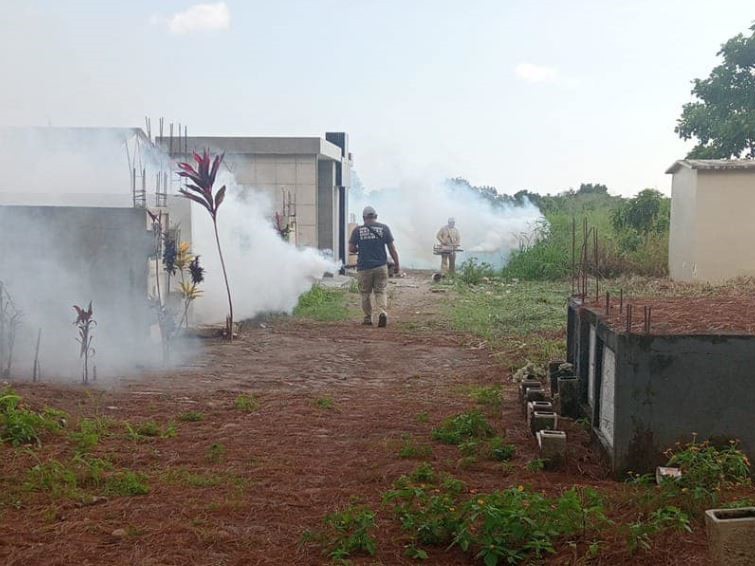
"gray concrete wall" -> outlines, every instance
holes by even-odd
[[[583,389],[583,413],[591,419],[594,434],[606,453],[616,476],[623,476],[627,471],[646,472],[665,462],[664,451],[679,442],[688,442],[696,432],[699,439],[727,440],[738,439],[750,458],[755,457],[755,381],[751,369],[755,364],[755,336],[731,335],[667,336],[618,333],[606,326],[594,312],[580,308],[573,300],[569,306],[573,323],[569,325],[570,341],[576,346],[569,355],[578,365],[577,370]]]
[[[320,249],[334,250],[334,255],[338,254],[336,250],[338,230],[337,221],[337,202],[335,188],[335,162],[328,160],[321,160],[318,164],[317,209],[317,223],[318,245]]]
[[[664,460],[662,452],[676,443],[689,441],[693,432],[703,439],[739,439],[743,448],[751,458],[755,456],[755,380],[751,371],[755,364],[755,336],[663,336],[621,335],[618,340],[619,353],[617,357],[615,400],[616,425],[615,430],[614,465],[615,470],[646,470]]]

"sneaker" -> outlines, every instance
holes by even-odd
[[[378,327],[383,328],[387,326],[387,314],[382,312],[379,316],[378,325]]]
[[[372,326],[372,321],[371,317],[365,317],[363,320],[362,325],[367,326]]]

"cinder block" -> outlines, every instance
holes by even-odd
[[[577,419],[580,413],[579,404],[579,379],[576,377],[559,377],[558,382],[559,402],[559,415]]]
[[[553,404],[549,401],[532,401],[527,403],[527,422],[529,427],[531,423],[532,414],[535,412],[553,412]]]
[[[552,411],[534,411],[530,420],[530,429],[533,435],[542,430],[556,430],[558,422],[558,417],[556,413]]]
[[[659,485],[665,481],[673,479],[676,480],[680,479],[682,476],[682,472],[680,468],[674,467],[668,467],[658,466],[656,469],[656,483]]]
[[[530,388],[542,388],[541,381],[528,379],[529,380],[524,380],[519,383],[519,396],[520,402],[524,402],[526,391]]]
[[[564,431],[550,430],[539,430],[536,435],[539,451],[540,458],[544,461],[546,469],[553,469],[559,467],[565,462],[566,456],[566,434]]]
[[[709,552],[712,562],[716,566],[752,566],[755,561],[755,506],[736,509],[717,509],[707,510],[705,514],[706,531],[709,544]]]
[[[545,401],[545,391],[540,387],[534,388],[528,388],[525,393],[522,404],[522,412],[525,419],[527,415],[527,406],[529,402],[536,401]]]

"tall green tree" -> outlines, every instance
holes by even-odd
[[[691,94],[698,99],[684,105],[682,114],[674,131],[684,140],[697,139],[698,143],[687,156],[691,158],[723,158],[740,157],[755,158],[755,24],[752,25],[750,36],[740,34],[725,42],[718,53],[724,61],[714,68],[707,79],[694,79]]]

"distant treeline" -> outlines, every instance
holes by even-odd
[[[602,276],[608,277],[624,274],[663,276],[667,274],[668,258],[668,236],[671,200],[655,189],[644,189],[631,199],[608,194],[608,186],[602,184],[584,183],[576,190],[570,189],[554,195],[542,195],[525,190],[509,195],[500,193],[493,186],[474,186],[465,179],[458,177],[447,181],[453,190],[468,190],[480,195],[494,206],[522,205],[530,202],[541,210],[546,220],[536,227],[535,237],[522,237],[519,246],[504,269],[503,276],[527,279],[545,279],[552,280],[568,278],[571,270],[572,230],[573,222],[580,228],[584,219],[599,231],[600,249],[597,265],[590,265],[590,269],[599,271]]]

